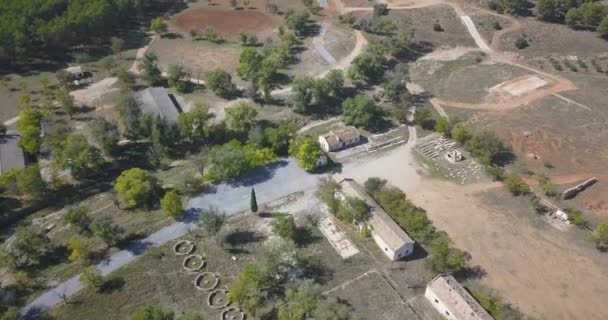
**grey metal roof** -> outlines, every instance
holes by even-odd
[[[141,103],[141,108],[143,112],[150,113],[163,118],[170,123],[176,123],[179,113],[181,113],[181,109],[175,100],[170,95],[166,88],[160,87],[153,87],[137,92],[136,97]]]
[[[4,136],[0,136],[0,174],[5,173],[13,168],[21,168],[25,167],[25,160],[23,151],[18,145],[19,140],[19,136],[13,135],[6,135]]]

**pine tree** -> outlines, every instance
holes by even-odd
[[[254,188],[252,188],[251,193],[251,198],[250,203],[251,211],[255,213],[256,212],[258,211],[258,208],[256,196]]]

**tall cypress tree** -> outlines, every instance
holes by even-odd
[[[255,213],[258,211],[258,208],[256,196],[254,188],[252,188],[251,192],[250,203],[251,211]]]

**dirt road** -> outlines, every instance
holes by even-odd
[[[509,301],[515,304],[528,313],[541,315],[546,319],[608,319],[608,305],[604,304],[608,289],[608,256],[597,252],[590,244],[582,243],[578,234],[563,232],[538,221],[529,209],[523,199],[514,198],[507,194],[498,183],[486,183],[463,186],[421,175],[424,169],[417,164],[410,153],[409,146],[401,146],[388,154],[362,159],[344,164],[342,175],[362,182],[369,177],[376,176],[383,178],[403,190],[414,203],[424,208],[436,227],[446,231],[454,241],[456,246],[472,254],[471,265],[479,265],[488,273],[481,281],[486,285],[498,291]]]

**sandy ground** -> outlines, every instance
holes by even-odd
[[[378,176],[388,180],[392,184],[400,188],[418,205],[426,209],[435,226],[447,232],[453,239],[457,247],[467,251],[472,255],[471,265],[479,265],[488,273],[481,281],[490,287],[499,291],[506,299],[519,306],[526,312],[541,315],[547,319],[608,319],[608,307],[605,303],[605,295],[608,290],[608,257],[595,251],[590,244],[580,245],[580,241],[571,240],[578,234],[565,233],[542,223],[534,223],[534,217],[525,204],[522,210],[514,210],[518,206],[509,207],[507,203],[520,201],[505,194],[499,184],[490,182],[463,186],[425,176],[424,169],[417,164],[410,154],[409,145],[400,147],[381,157],[370,157],[344,164],[342,175],[362,182],[369,177]],[[484,201],[487,193],[502,195],[499,201]],[[502,203],[504,207],[498,207],[495,203]]]

